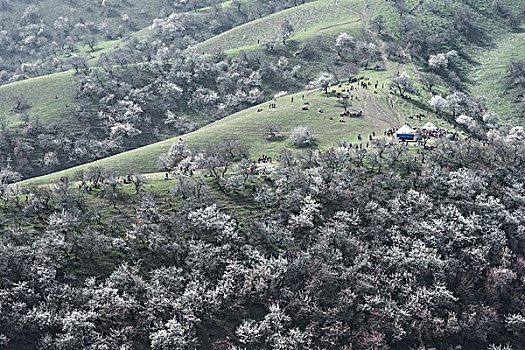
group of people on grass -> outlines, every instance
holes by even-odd
[[[258,164],[263,163],[270,163],[272,162],[272,158],[270,156],[263,154],[262,156],[258,158],[257,162]]]
[[[179,165],[179,175],[189,177],[193,177],[194,173],[194,169],[189,165]],[[166,180],[170,180],[170,176],[171,174],[176,175],[176,174],[175,170],[170,167],[168,167],[164,177],[163,179]]]
[[[391,128],[389,129],[384,131],[384,135],[390,137],[394,137],[396,132],[397,132],[397,129],[395,128]]]
[[[377,80],[373,83],[369,78],[365,77],[358,78],[360,79],[349,80],[349,82],[344,84],[340,83],[337,87],[342,90],[338,93],[336,89],[332,89],[331,93],[336,93],[339,95],[342,93],[351,93],[352,91],[356,91],[360,89],[368,89],[373,87],[378,90],[379,86],[379,81]],[[384,89],[384,83],[382,83],[380,88]],[[353,85],[355,82],[356,86]]]
[[[421,113],[420,113],[416,115],[412,115],[408,116],[408,119],[414,120],[413,119],[423,120],[421,119],[425,117],[425,114]]]
[[[361,88],[366,89],[374,87],[375,89],[379,88],[379,82],[377,79],[374,84],[369,78],[365,77],[358,78],[350,78],[347,83],[339,83],[338,87],[342,89],[341,92],[337,92],[337,90],[331,90],[331,92],[337,94],[337,98],[349,98],[352,100],[359,100],[359,97],[349,94],[353,91],[357,91]],[[302,98],[303,103],[300,110],[304,111],[309,110],[309,101],[305,100],[305,96],[303,93]],[[273,101],[268,104],[269,109],[277,109],[277,98],[274,98]],[[362,111],[353,114],[350,112],[346,112],[348,117],[357,117],[362,116]],[[343,114],[340,116],[339,122],[345,122]],[[292,96],[290,99],[290,103],[294,103],[296,97]],[[263,108],[258,108],[257,111],[258,113],[263,112]],[[324,109],[318,109],[318,113],[324,113]],[[384,88],[384,84],[381,84],[381,88]],[[348,95],[342,95],[342,93],[348,93]],[[330,120],[333,120],[333,117],[329,117]],[[356,86],[351,85],[356,82]]]

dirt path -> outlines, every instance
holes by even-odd
[[[317,30],[316,29],[316,33],[322,34],[324,35],[336,37],[336,35],[328,34],[324,33],[325,31],[330,29],[333,28],[345,25],[355,23],[357,23],[363,20],[363,18],[362,14],[355,10],[349,7],[342,5],[338,3],[338,0],[334,0],[334,5],[344,10],[349,11],[359,16],[359,19],[355,20],[347,21],[336,24],[321,28]]]
[[[327,34],[323,32],[330,29],[348,24],[356,23],[362,21],[362,18],[361,18],[357,20],[343,22],[329,26],[316,30],[316,33],[318,33],[329,36],[337,37],[337,35],[331,34]]]
[[[361,17],[361,21],[363,18],[362,13],[359,12],[350,7],[339,4],[338,0],[334,0],[334,3],[337,7],[342,8],[348,10],[353,13],[358,15]]]

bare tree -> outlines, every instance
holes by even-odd
[[[287,20],[286,20],[281,24],[280,31],[280,36],[282,40],[283,45],[286,45],[286,40],[290,38],[293,34],[295,30],[294,26]]]
[[[269,123],[265,125],[264,124],[263,129],[268,139],[273,141],[279,139],[280,135],[279,135],[282,131],[282,130],[281,126],[271,123]]]
[[[440,79],[438,75],[435,74],[430,72],[431,73],[422,73],[419,77],[418,81],[423,85],[424,85],[427,90],[432,93],[434,91],[432,90],[434,86],[440,83]]]
[[[136,174],[130,177],[132,183],[133,183],[136,193],[137,194],[138,194],[143,190],[144,186],[147,182],[147,181],[146,177],[140,174]]]
[[[386,24],[386,22],[382,15],[378,15],[378,16],[374,18],[371,22],[371,26],[376,30],[379,35],[383,34],[380,32],[385,28]]]

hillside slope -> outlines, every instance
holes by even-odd
[[[73,79],[75,74],[74,69],[62,72],[50,74],[2,85],[0,85],[0,115],[4,115],[8,121],[8,126],[18,125],[25,116],[32,118],[38,117],[41,122],[46,124],[69,117],[74,106],[72,91]],[[81,56],[85,57],[88,64],[95,66],[101,55],[111,54],[114,50],[126,46],[127,37],[116,40],[98,41],[94,46],[94,52],[86,46],[75,52]],[[137,31],[130,31],[128,36],[144,39],[152,34],[151,27],[151,20],[157,16],[150,16],[148,21],[144,23],[143,28]],[[185,12],[194,16],[206,15],[211,11],[211,7],[204,7],[195,11]],[[231,0],[218,3],[224,10],[232,7]],[[151,13],[156,7],[155,2],[148,3],[142,7],[147,7]],[[143,6],[138,2],[130,4],[130,11],[139,6]],[[21,4],[11,10],[14,15],[18,14]],[[45,18],[53,18],[51,13],[45,12],[41,15]],[[24,108],[17,108],[20,101]],[[251,0],[243,0],[242,3],[249,3]],[[45,1],[38,6],[47,5]],[[60,15],[63,8],[58,13],[53,15]],[[80,9],[76,9],[73,13],[77,13]],[[91,20],[97,20],[96,16]]]
[[[5,115],[10,126],[18,125],[25,115],[31,118],[38,117],[42,123],[47,124],[58,119],[62,120],[70,114],[73,106],[72,85],[74,74],[74,69],[60,73],[56,73],[7,84],[0,86],[0,115]],[[95,51],[91,52],[87,46],[76,53],[86,56],[88,63],[95,66],[101,54],[109,54],[114,50],[126,45],[126,39],[108,41],[99,41],[95,46]],[[131,34],[139,39],[145,39],[152,35],[151,24]],[[282,18],[281,12],[292,14],[298,9],[302,10],[303,6],[311,9],[311,4],[321,3],[326,7],[329,1],[322,0],[279,12],[277,17]],[[210,13],[211,7],[205,7],[194,11],[185,13],[193,16],[202,16]],[[210,51],[219,48],[222,42],[222,35],[219,40],[206,43],[206,49]],[[223,10],[232,8],[232,1],[218,2]],[[258,23],[266,27],[266,19],[275,17],[272,15],[250,23]],[[316,33],[310,30],[302,35],[303,39],[312,38]],[[19,100],[26,101],[25,107],[22,111],[17,107]],[[243,4],[250,5],[252,0],[242,0]],[[235,31],[243,26],[234,28]],[[344,0],[355,2],[357,0]]]
[[[397,72],[409,71],[414,79],[418,76],[416,63],[407,59],[405,64],[386,60],[386,45],[394,37],[377,35],[373,30],[363,31],[363,25],[369,24],[370,20],[379,14],[384,15],[387,31],[392,32],[398,16],[387,2],[379,0],[366,1],[356,0],[342,0],[338,1],[318,0],[267,16],[228,31],[202,43],[199,48],[209,52],[219,48],[226,49],[232,54],[237,54],[244,50],[254,50],[259,48],[262,42],[275,40],[281,23],[288,18],[292,19],[296,30],[287,45],[277,44],[275,50],[267,54],[276,57],[283,56],[289,59],[291,63],[302,67],[300,72],[304,83],[321,72],[329,69],[334,72],[339,68],[339,64],[334,65],[332,59],[336,56],[334,48],[335,39],[339,33],[345,31],[357,37],[368,36],[380,46],[383,56],[379,63],[383,70],[377,71],[368,71],[361,73],[387,85]],[[417,1],[406,2],[427,22],[431,22],[437,27],[447,27],[453,19],[454,10],[460,6],[460,1],[453,1],[446,11],[447,15],[442,18],[437,16],[437,10],[419,6]],[[142,172],[154,170],[157,156],[161,153],[160,148],[166,149],[172,141],[167,140],[145,148],[146,156],[149,150],[155,150],[145,162],[139,161],[142,151],[124,153],[138,155],[136,159],[140,164],[135,166],[131,161],[123,163],[119,170],[132,169]],[[210,135],[203,133],[202,142],[198,136],[200,131],[190,134],[190,141],[194,139],[197,147],[221,137],[243,136],[243,131],[233,131],[227,128],[228,124],[218,122],[209,127]],[[497,26],[493,20],[478,27],[488,38],[489,30],[494,27],[492,38],[503,38],[508,32],[501,26]],[[66,112],[67,103],[58,103],[45,110],[47,114],[42,120],[53,121],[52,115],[59,117]],[[321,147],[331,146],[341,138],[337,130],[333,130],[333,138],[327,138],[322,135],[324,131],[320,129],[319,143]],[[485,18],[490,13],[487,4],[476,3],[471,5],[476,12],[476,21]],[[307,42],[312,45],[316,53],[311,57],[303,57],[297,54],[301,48],[298,44]],[[267,153],[278,151],[287,145],[286,141],[261,146]],[[49,102],[55,97],[53,89],[46,93],[45,85],[43,89],[30,89]],[[251,149],[261,149],[253,137],[248,143],[257,145]],[[495,48],[480,46],[477,51],[482,52]],[[508,47],[502,46],[500,51],[504,54],[509,52]],[[382,113],[376,111],[369,114],[380,117]],[[344,71],[338,78],[342,79],[348,76]],[[428,98],[420,101],[424,109]],[[125,156],[117,155],[115,159],[125,159]],[[12,104],[3,111],[12,110]],[[487,53],[488,57],[493,58],[495,54]],[[21,120],[18,115],[13,124]],[[479,79],[481,84],[488,79]],[[375,124],[366,124],[372,129]],[[217,133],[217,137],[211,136],[212,132]],[[279,119],[269,121],[281,123]],[[28,108],[28,115],[34,113]],[[245,113],[253,113],[253,108]],[[63,89],[65,95],[68,90]],[[62,107],[62,111],[55,108]],[[486,69],[484,73],[491,71]]]
[[[68,71],[57,73],[0,86],[0,115],[5,115],[8,121],[8,125],[13,126],[21,123],[24,115],[26,115],[30,118],[38,117],[43,123],[47,123],[68,118],[74,106],[72,91],[73,75],[73,71]]]
[[[210,52],[221,48],[232,54],[237,54],[243,50],[257,50],[264,42],[273,41],[279,36],[280,25],[286,18],[294,25],[295,31],[290,39],[289,50],[297,50],[297,43],[312,41],[317,38],[327,43],[318,47],[325,50],[332,44],[337,34],[344,31],[356,35],[367,22],[378,14],[383,14],[387,26],[393,29],[396,16],[391,9],[391,5],[379,0],[365,2],[361,0],[318,0],[276,13],[234,28],[205,41],[198,45],[199,50]],[[18,123],[22,114],[14,109],[18,102],[16,98],[22,87],[26,93],[25,99],[31,101],[23,112],[32,117],[38,116],[45,123],[64,116],[69,112],[71,99],[70,86],[72,70],[58,75],[54,74],[24,81],[23,86],[16,83],[4,85],[0,90],[0,112],[12,119],[9,124]],[[488,94],[496,83],[501,93],[503,88],[500,81],[495,81],[496,77],[504,74],[505,67],[511,59],[518,59],[523,56],[523,32],[503,32],[494,29],[495,46],[480,49],[472,68],[472,93],[489,95],[489,106],[495,108],[498,113],[513,115],[516,110],[505,94]],[[102,53],[109,53],[113,48],[125,44],[122,40],[97,43],[97,50],[93,55],[97,57]],[[425,22],[432,22],[444,27],[451,18],[438,18],[431,12],[426,10],[421,13]],[[148,26],[136,34],[142,37],[151,34]],[[211,8],[202,8],[195,13],[206,14]],[[53,101],[57,94],[62,96],[64,103]],[[481,28],[486,35],[493,24]],[[231,7],[231,1],[222,2],[223,8]],[[333,53],[326,52],[328,58]],[[305,68],[310,70],[310,63]],[[319,61],[315,66],[323,64]],[[320,52],[321,57],[325,52]]]
[[[364,1],[346,0],[319,0],[313,2],[294,7],[242,25],[209,39],[198,45],[198,48],[208,52],[219,48],[228,51],[252,50],[259,48],[264,42],[280,41],[280,26],[287,19],[294,27],[294,33],[289,40],[296,41],[306,41],[328,29],[338,27],[344,27],[355,31],[362,26],[362,16],[354,9],[364,7]]]
[[[411,125],[418,126],[430,121],[451,129],[445,122],[438,120],[432,112],[422,108],[424,97],[410,101],[389,94],[387,89],[382,89],[380,80],[378,89],[360,90],[351,93],[358,98],[352,101],[351,111],[363,110],[363,118],[344,118],[345,122],[340,122],[339,114],[344,110],[340,104],[342,99],[338,98],[333,94],[326,95],[318,91],[306,91],[278,98],[276,102],[277,109],[268,108],[269,102],[236,113],[188,134],[180,136],[194,150],[204,149],[220,141],[234,139],[242,141],[250,147],[252,158],[267,154],[274,157],[281,153],[284,148],[291,148],[289,138],[291,130],[298,126],[309,126],[312,132],[314,148],[325,149],[335,146],[340,141],[358,142],[358,134],[366,143],[369,134],[373,131],[382,136],[383,131],[390,128],[397,128],[405,122],[405,117],[414,114],[424,113],[427,117],[420,120],[407,120]],[[63,176],[73,176],[78,170],[97,167],[124,173],[149,173],[158,171],[157,160],[160,154],[165,153],[178,136],[170,139],[56,173],[23,181],[21,185],[51,183]],[[280,139],[276,141],[269,141],[263,127],[268,124],[273,124],[281,127]],[[309,102],[309,109],[303,112],[302,108],[304,102]],[[335,86],[329,90],[342,91]],[[323,113],[318,112],[321,108]]]
[[[502,78],[505,76],[505,71],[510,62],[516,60],[525,60],[525,25],[518,30],[504,35],[496,41],[494,47],[482,53],[478,56],[478,60],[479,64],[474,67],[470,76],[472,80],[472,92],[477,95],[481,95],[486,97],[488,107],[498,113],[505,121],[510,122],[516,120],[517,112],[517,106],[513,103],[511,94],[505,91],[505,85]]]
[[[100,41],[95,45],[95,51],[91,52],[87,46],[80,50],[79,53],[83,55],[90,64],[95,65],[102,54],[109,55],[115,50],[126,45],[129,38],[136,38],[139,40],[145,39],[153,35],[153,26],[150,22],[145,26],[141,27],[141,29],[135,31],[131,31],[124,37],[116,40]],[[193,16],[197,18],[210,14],[213,10],[209,5],[195,10],[191,10],[187,12],[181,12],[181,14],[185,14]],[[218,1],[214,4],[223,11],[226,10],[230,10],[234,8],[231,0],[224,1]],[[252,0],[239,0],[239,3],[245,5],[252,5]]]

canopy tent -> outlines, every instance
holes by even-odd
[[[405,124],[396,131],[396,137],[397,137],[401,139],[414,139],[416,131],[416,130],[411,128],[410,126]]]
[[[435,131],[439,129],[432,123],[431,122],[427,122],[424,126],[421,127],[422,130],[433,131]]]

